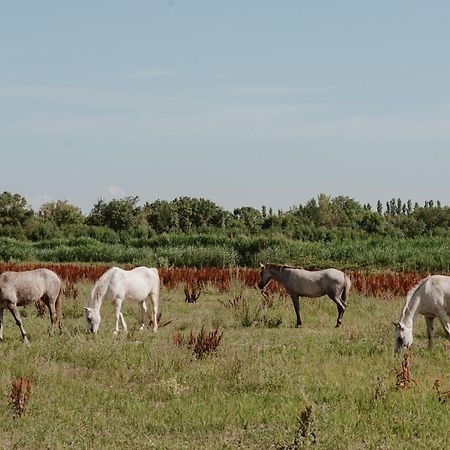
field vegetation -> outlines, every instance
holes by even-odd
[[[384,205],[379,201],[375,212],[370,205],[363,205],[348,197],[330,197],[322,194],[303,205],[294,206],[287,211],[273,211],[263,205],[260,210],[250,207],[235,208],[232,212],[223,209],[209,200],[184,197],[169,202],[159,200],[139,206],[137,197],[109,201],[99,200],[88,215],[83,215],[80,209],[65,201],[47,202],[37,211],[33,211],[22,196],[5,192],[0,195],[0,260],[14,262],[38,261],[43,262],[74,262],[145,265],[160,267],[215,267],[222,268],[255,267],[261,262],[273,262],[286,263],[311,269],[332,266],[346,270],[439,271],[449,271],[450,235],[450,208],[431,200],[420,206],[410,200],[393,199]]]
[[[83,309],[93,283],[86,278],[64,284],[62,333],[51,336],[48,313],[43,315],[32,305],[23,310],[24,324],[30,336],[30,347],[25,347],[20,340],[20,334],[10,315],[5,312],[5,341],[0,347],[0,448],[43,449],[89,448],[222,449],[248,448],[298,449],[302,448],[345,449],[424,449],[441,448],[448,439],[450,347],[439,328],[434,349],[428,352],[425,325],[419,318],[415,328],[415,342],[410,353],[393,356],[393,320],[397,319],[403,302],[403,297],[361,295],[353,291],[342,328],[335,329],[336,307],[328,298],[306,299],[302,302],[303,327],[296,330],[292,302],[278,290],[265,295],[234,277],[224,291],[211,282],[204,283],[196,302],[186,302],[184,282],[165,284],[161,294],[161,329],[154,335],[150,330],[138,331],[139,310],[128,305],[123,309],[130,330],[128,335],[113,336],[113,310],[107,302],[102,307],[103,322],[96,337],[85,333]]]

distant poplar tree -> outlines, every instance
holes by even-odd
[[[396,202],[394,198],[392,199],[391,199],[389,203],[390,213],[391,215],[395,215],[396,213]]]
[[[410,215],[411,215],[413,210],[412,209],[412,203],[411,199],[408,199],[407,204],[407,214]]]
[[[383,208],[382,203],[379,199],[377,202],[377,210],[378,214],[380,214],[381,215],[383,211]]]
[[[396,208],[396,212],[399,216],[402,212],[402,202],[400,198],[397,199]]]

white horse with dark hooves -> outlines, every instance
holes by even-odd
[[[412,345],[413,339],[413,325],[418,314],[424,315],[427,327],[428,346],[431,350],[433,342],[433,327],[434,319],[437,317],[441,324],[448,339],[450,339],[450,277],[441,275],[431,275],[422,280],[411,289],[408,293],[398,322],[394,322],[395,328],[395,353],[404,347],[408,348]]]
[[[273,264],[261,265],[260,278],[258,285],[259,289],[263,289],[271,279],[275,279],[283,285],[290,296],[293,302],[297,320],[296,327],[300,327],[302,324],[300,313],[300,307],[299,298],[301,296],[314,298],[326,295],[337,305],[338,313],[336,327],[340,326],[342,322],[342,318],[346,308],[351,284],[349,277],[341,271],[332,268],[316,271],[309,271],[304,269],[292,267],[284,265]]]
[[[142,318],[140,330],[145,328],[147,308],[146,299],[151,298],[153,332],[158,330],[157,320],[160,286],[160,280],[157,268],[138,267],[131,270],[125,270],[117,267],[113,267],[103,274],[96,282],[93,287],[89,304],[85,308],[88,332],[97,333],[101,321],[100,308],[104,299],[106,298],[111,300],[115,308],[115,321],[114,334],[118,334],[120,320],[124,332],[127,333],[127,326],[121,311],[122,303],[128,301],[140,304],[141,308]]]

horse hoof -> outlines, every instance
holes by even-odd
[[[114,330],[113,335],[117,336],[118,335],[118,331]]]

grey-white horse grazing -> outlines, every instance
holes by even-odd
[[[130,301],[140,303],[142,315],[141,330],[145,327],[145,321],[147,309],[146,300],[150,296],[152,307],[152,315],[153,331],[157,331],[158,326],[157,319],[160,285],[160,281],[158,272],[156,268],[138,267],[128,271],[117,267],[113,267],[103,274],[96,282],[91,292],[91,297],[88,305],[85,309],[88,330],[93,333],[97,332],[101,322],[100,309],[103,299],[106,298],[111,299],[115,307],[115,321],[114,334],[118,334],[119,330],[119,320],[121,321],[124,332],[127,333],[127,326],[121,311],[121,306],[124,301]]]
[[[60,320],[61,312],[61,304],[60,300],[62,283],[57,274],[50,270],[44,268],[29,271],[17,272],[8,271],[4,272],[0,275],[0,341],[3,341],[3,312],[5,308],[9,309],[20,329],[24,343],[28,344],[28,338],[22,322],[20,314],[17,307],[26,305],[41,299],[48,306],[53,331]]]
[[[342,322],[342,318],[346,308],[348,296],[351,286],[351,282],[348,276],[341,271],[331,268],[318,271],[310,271],[285,265],[269,264],[265,265],[261,264],[260,279],[258,285],[259,289],[263,289],[271,279],[275,279],[283,285],[292,299],[297,319],[296,327],[300,327],[302,323],[300,315],[300,307],[299,298],[300,296],[316,298],[327,294],[337,306],[338,312],[336,327],[340,326]]]
[[[398,322],[394,322],[395,328],[395,351],[397,352],[404,347],[408,348],[412,345],[413,339],[413,327],[416,316],[420,314],[425,317],[427,328],[428,346],[431,350],[433,342],[433,323],[436,316],[441,323],[448,339],[450,339],[450,323],[449,319],[450,311],[450,277],[441,275],[431,275],[422,280],[411,289],[408,293]]]

